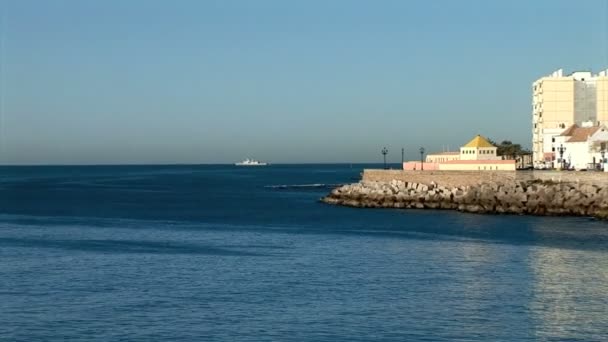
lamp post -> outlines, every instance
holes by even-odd
[[[404,148],[401,149],[402,159],[402,166],[404,162]]]
[[[421,170],[423,170],[424,162],[423,157],[425,150],[423,147],[420,147],[419,151],[421,155]]]
[[[388,149],[386,147],[383,147],[382,151],[381,149],[382,156],[383,154],[384,164],[384,169],[387,169],[386,162],[386,156],[388,152]]]
[[[564,159],[563,158],[563,154],[566,149],[567,148],[563,147],[563,144],[559,144],[561,145],[557,148],[558,153],[559,151],[560,158],[561,168],[564,169],[565,163]]]
[[[600,155],[601,153],[601,167],[603,170],[604,164],[606,162],[605,158],[606,148],[606,143],[602,143],[601,146]]]

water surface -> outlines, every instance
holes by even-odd
[[[330,206],[317,201],[332,185],[357,180],[363,165],[276,165],[258,168],[218,166],[0,167],[0,340],[15,341],[167,341],[371,341],[469,341],[473,340],[512,341],[608,341],[608,225],[591,219],[477,215],[446,211],[359,209]]]

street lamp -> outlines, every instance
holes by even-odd
[[[423,168],[424,162],[423,157],[425,150],[423,147],[420,147],[419,151],[421,155],[421,170],[423,170]]]
[[[404,148],[401,149],[402,159],[402,166],[404,162]]]
[[[559,151],[561,166],[562,164],[562,169],[566,168],[565,167],[565,160],[563,158],[563,154],[566,149],[567,148],[563,147],[563,144],[559,144],[561,145],[557,148],[558,153]]]
[[[382,151],[381,149],[382,156],[383,154],[384,164],[384,169],[387,169],[386,162],[386,156],[388,152],[388,149],[386,147],[383,147]]]

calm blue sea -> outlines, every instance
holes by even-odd
[[[363,165],[276,165],[258,168],[223,166],[0,167],[0,341],[529,341],[608,341],[608,224],[585,218],[548,218],[513,216],[490,216],[441,211],[355,209],[325,205],[317,200],[329,191],[328,185],[357,181]]]

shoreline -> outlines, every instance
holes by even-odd
[[[548,216],[582,216],[608,220],[608,182],[608,175],[599,173],[581,178],[573,174],[553,174],[553,179],[533,174],[519,175],[514,172],[436,172],[430,173],[405,171],[365,170],[361,182],[341,186],[334,189],[320,201],[329,204],[364,208],[433,209],[456,210],[463,212],[483,214],[506,214]],[[597,181],[593,181],[592,177],[599,177]]]

